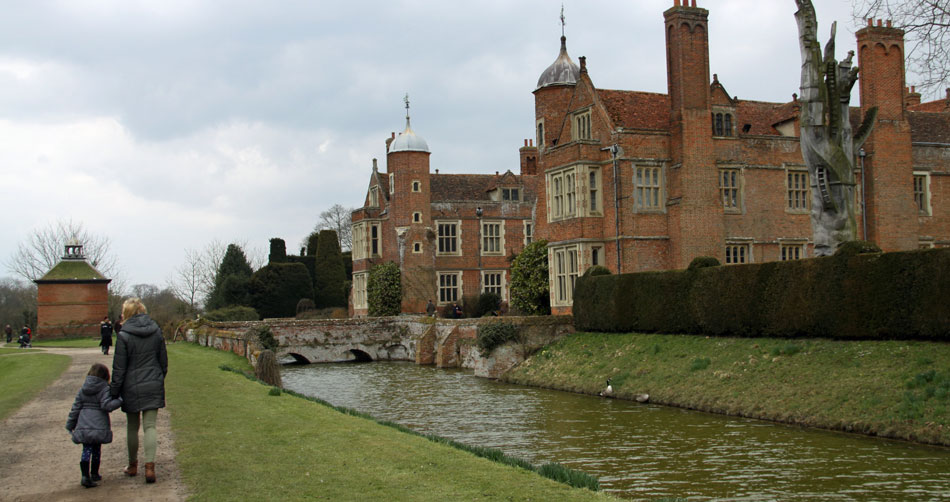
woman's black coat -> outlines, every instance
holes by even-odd
[[[168,363],[165,345],[161,330],[155,322],[146,314],[138,314],[129,319],[123,324],[117,338],[113,364],[111,387],[111,395],[115,397],[122,396],[122,412],[133,413],[165,407],[164,382]]]

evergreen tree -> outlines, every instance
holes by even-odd
[[[206,309],[211,310],[234,305],[248,305],[249,301],[248,291],[249,281],[253,271],[241,247],[235,244],[229,244],[215,275],[215,282],[206,302]]]
[[[315,256],[319,247],[319,231],[314,231],[308,236],[307,241],[307,245],[306,256]]]
[[[343,284],[346,279],[345,270],[338,239],[334,230],[322,230],[319,235],[316,257],[314,280],[314,288],[315,304],[320,308],[346,306],[346,299],[343,292]]]
[[[393,262],[388,262],[371,267],[367,283],[367,296],[370,316],[390,316],[399,315],[401,311],[401,299],[402,295],[401,280],[401,273],[397,264]]]
[[[253,274],[250,281],[250,288],[251,304],[262,318],[294,317],[296,313],[296,307],[299,301],[304,298],[313,299],[313,290],[310,276],[305,265],[293,262],[287,263],[278,262],[267,265]]]
[[[512,262],[510,291],[511,297],[511,304],[521,312],[528,315],[545,315],[550,313],[549,286],[549,271],[547,257],[547,240],[537,240],[528,245]]]

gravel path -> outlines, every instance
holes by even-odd
[[[84,349],[44,349],[44,352],[70,355],[72,363],[62,376],[14,414],[0,423],[0,501],[24,502],[29,501],[98,501],[102,500],[131,501],[184,501],[187,494],[174,458],[175,449],[166,407],[158,412],[158,447],[156,459],[156,484],[145,484],[143,460],[144,454],[140,430],[139,475],[131,478],[121,473],[127,462],[126,416],[119,409],[111,414],[114,441],[103,446],[100,474],[103,478],[98,487],[88,489],[81,487],[79,466],[81,446],[74,444],[65,428],[65,423],[75,397],[92,363],[101,362],[111,368],[112,356],[104,356],[98,348]],[[1,357],[19,357],[15,354]]]

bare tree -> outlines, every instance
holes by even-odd
[[[867,19],[890,19],[894,27],[905,30],[905,61],[908,72],[916,75],[919,80],[914,83],[921,93],[936,98],[944,88],[950,87],[950,0],[852,0],[854,18],[859,27],[865,25]]]
[[[335,230],[337,234],[341,251],[346,251],[351,249],[352,242],[351,219],[352,208],[346,208],[339,204],[336,204],[327,210],[320,213],[320,219],[318,223],[315,227],[315,231],[326,230]]]
[[[83,245],[85,255],[90,264],[106,277],[114,279],[119,272],[117,260],[110,250],[111,245],[109,237],[90,233],[82,223],[71,220],[60,220],[45,227],[37,229],[18,245],[17,249],[5,264],[10,272],[28,281],[33,281],[41,277],[58,263],[63,256],[65,243],[74,238]]]
[[[185,261],[174,270],[173,274],[167,281],[167,287],[180,299],[189,305],[192,310],[197,309],[197,304],[204,295],[202,278],[203,268],[202,254],[195,250],[191,249],[185,249]]]

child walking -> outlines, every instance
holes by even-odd
[[[81,481],[82,486],[89,488],[97,486],[96,482],[102,479],[99,473],[102,443],[111,443],[113,438],[109,413],[121,406],[122,402],[120,398],[113,399],[110,394],[109,385],[109,369],[101,363],[95,363],[91,367],[81,388],[77,394],[66,424],[66,429],[70,432],[74,443],[83,445],[80,467],[82,476]]]

